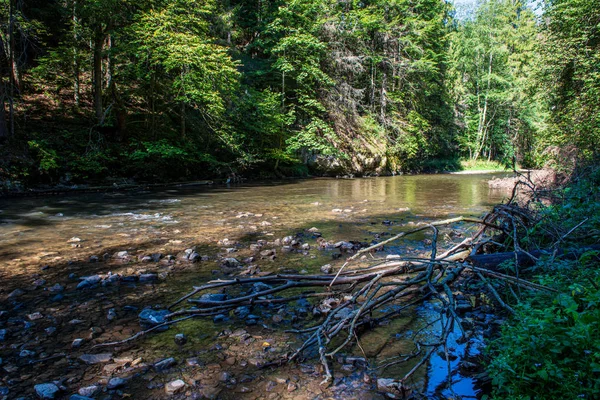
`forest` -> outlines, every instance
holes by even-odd
[[[594,157],[599,131],[598,26],[599,8],[594,0],[551,0],[535,7],[516,0],[482,1],[458,16],[452,4],[441,0],[331,1],[326,0],[292,1],[151,0],[147,1],[85,0],[2,0],[0,11],[2,94],[0,178],[5,190],[35,184],[82,183],[129,179],[146,182],[220,178],[233,174],[256,178],[316,175],[381,175],[411,172],[442,172],[476,165],[541,167],[560,151],[586,158]]]

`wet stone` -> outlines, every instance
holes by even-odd
[[[99,386],[95,385],[90,385],[92,386],[83,387],[78,390],[78,394],[85,397],[94,397],[101,389]]]
[[[98,354],[85,354],[79,357],[80,360],[87,364],[91,365],[101,363],[105,363],[109,362],[112,358],[112,354],[110,353],[102,353]]]
[[[71,345],[72,348],[74,349],[79,348],[83,345],[84,341],[84,339],[80,338],[76,338],[78,339],[74,339]]]
[[[154,369],[157,371],[163,371],[173,366],[177,363],[175,359],[171,357],[171,358],[164,359],[154,364]]]
[[[127,381],[125,379],[116,377],[118,378],[112,378],[108,381],[107,388],[110,390],[117,389],[122,387],[126,385]]]
[[[165,322],[166,315],[170,314],[170,310],[155,310],[147,308],[142,311],[139,315],[140,320],[140,324],[154,326]]]
[[[159,275],[150,273],[148,274],[141,274],[139,277],[139,281],[142,282],[154,282],[158,281],[158,276]]]
[[[78,394],[74,394],[69,397],[69,400],[93,400],[93,398],[85,396],[83,396]]]
[[[42,384],[34,385],[34,389],[37,395],[40,399],[54,399],[60,390],[56,384],[52,383],[44,383]]]

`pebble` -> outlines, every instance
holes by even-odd
[[[127,381],[126,380],[122,378],[116,377],[117,378],[112,378],[108,381],[107,388],[110,390],[117,389],[126,385]]]
[[[171,357],[170,358],[164,359],[154,364],[154,369],[157,371],[163,371],[173,366],[177,363],[175,359]]]
[[[83,387],[78,390],[78,394],[85,397],[92,397],[96,395],[101,389],[99,386],[95,385],[90,385],[92,386]]]
[[[80,348],[83,344],[84,343],[84,339],[80,338],[76,338],[78,339],[74,339],[71,345],[72,348],[77,349],[75,348]]]
[[[182,390],[185,386],[185,384],[183,380],[179,379],[174,381],[170,382],[165,385],[165,391],[167,394],[172,395],[177,393]]]
[[[37,395],[40,399],[54,399],[56,395],[60,390],[56,384],[52,383],[42,383],[44,384],[39,384],[34,386],[34,389]]]
[[[114,308],[110,308],[107,314],[107,319],[110,321],[116,320],[117,316],[116,312]]]
[[[183,334],[176,334],[174,338],[175,343],[180,346],[185,345],[187,342],[187,337]]]
[[[13,299],[18,297],[24,294],[25,293],[23,290],[19,289],[16,289],[12,291],[8,296],[9,299]]]
[[[325,264],[327,265],[324,265],[320,268],[321,272],[326,273],[324,274],[329,274],[333,271],[333,267],[329,264]]]
[[[79,359],[85,363],[89,365],[97,364],[100,363],[105,363],[109,362],[112,358],[112,354],[110,353],[101,353],[99,354],[85,354],[80,356]]]
[[[43,318],[43,315],[39,312],[35,312],[37,313],[29,314],[28,317],[30,321],[33,321],[38,320]]]

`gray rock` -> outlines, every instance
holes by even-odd
[[[91,257],[90,255],[89,262],[91,263],[95,263],[99,261],[99,257],[96,255],[92,255]]]
[[[83,387],[78,390],[78,394],[85,397],[93,397],[98,393],[99,393],[101,389],[99,386],[95,385],[90,385],[92,386]]]
[[[112,360],[112,354],[110,353],[101,353],[99,354],[85,354],[80,356],[79,359],[89,365],[91,365],[101,363],[106,363]]]
[[[158,275],[156,274],[149,273],[147,274],[141,274],[139,277],[139,281],[142,282],[154,282],[158,280]]]
[[[154,364],[153,368],[157,371],[163,371],[173,366],[177,363],[175,359],[171,357],[170,358],[164,359]]]
[[[78,394],[74,394],[69,397],[69,400],[93,400],[93,398],[85,396],[83,396]]]
[[[179,379],[174,381],[170,382],[165,385],[165,391],[168,395],[172,395],[177,393],[184,389],[185,387],[185,383],[183,380]]]
[[[19,354],[20,357],[24,358],[31,357],[35,356],[36,353],[33,351],[28,350],[24,349]]]
[[[13,299],[18,297],[26,293],[23,290],[19,289],[15,289],[8,295],[8,299]]]
[[[45,331],[48,336],[53,336],[56,332],[56,327],[50,326],[52,327],[49,327],[45,328]]]
[[[213,322],[217,323],[222,322],[224,322],[228,320],[227,316],[223,314],[218,314],[213,318]]]
[[[227,295],[226,294],[222,294],[214,293],[216,294],[208,293],[210,294],[205,294],[200,297],[200,300],[205,301],[223,301],[227,299]]]
[[[128,255],[129,255],[127,251],[120,251],[115,254],[115,257],[121,259],[128,257]]]
[[[241,307],[237,307],[234,311],[234,313],[238,318],[243,319],[247,317],[250,313],[250,309],[248,307],[244,306],[239,306]]]
[[[84,339],[80,338],[76,338],[78,339],[74,339],[71,345],[72,348],[77,349],[75,348],[80,348],[83,344],[84,343]]]
[[[181,346],[186,344],[187,342],[187,337],[183,334],[176,334],[174,338],[174,340],[176,344]]]
[[[107,319],[110,321],[116,320],[117,316],[116,312],[114,308],[110,308],[107,314]]]
[[[56,384],[52,383],[42,383],[44,384],[39,384],[34,386],[34,389],[37,395],[40,399],[54,399],[56,395],[56,394],[60,392],[60,390]]]
[[[9,332],[5,329],[0,329],[0,342],[5,341],[8,333]]]
[[[187,258],[190,262],[195,263],[201,261],[201,257],[202,258],[197,252],[193,251],[193,252],[189,254]]]
[[[51,292],[62,292],[64,289],[64,287],[58,283],[49,288],[50,293]]]
[[[241,266],[241,263],[235,258],[229,257],[231,258],[225,258],[222,263],[223,266],[226,267],[232,268],[236,268]]]
[[[149,325],[151,326],[161,324],[166,322],[165,316],[171,313],[169,310],[155,310],[148,308],[144,309],[139,315],[141,325]]]
[[[116,377],[115,378],[111,378],[108,382],[107,387],[107,389],[112,390],[120,388],[126,385],[127,382],[128,381],[122,378]]]
[[[333,267],[329,264],[325,264],[327,265],[323,265],[320,269],[322,273],[328,274],[332,273],[333,269]]]

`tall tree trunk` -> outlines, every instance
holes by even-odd
[[[79,24],[79,20],[77,16],[77,0],[74,0],[73,3],[72,13],[73,33],[73,66],[74,84],[73,88],[74,92],[74,98],[75,106],[78,107],[80,106],[80,72],[78,56],[78,42]]]
[[[181,122],[181,135],[182,139],[186,139],[186,106],[184,101],[180,101]]]
[[[103,113],[103,84],[102,61],[102,57],[103,47],[105,39],[100,27],[98,27],[94,37],[93,52],[94,96],[94,105],[96,117],[99,123],[102,123]]]
[[[15,53],[14,23],[14,0],[9,0],[9,60],[10,66],[9,89],[9,106],[10,128],[10,135],[14,136],[15,132],[14,113],[14,105],[15,85],[17,81],[16,76]]]

